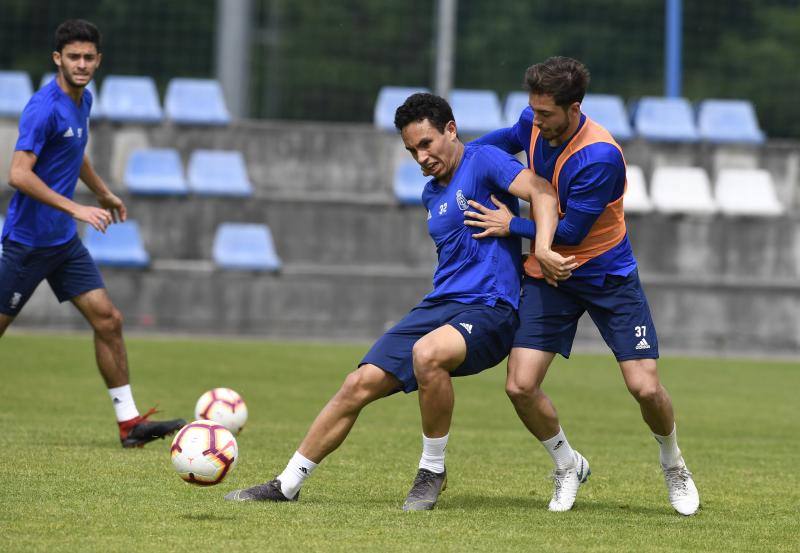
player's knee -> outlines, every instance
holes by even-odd
[[[511,375],[506,381],[506,393],[510,400],[514,403],[527,401],[533,398],[541,392],[539,385],[533,380],[512,378]]]
[[[111,337],[121,335],[123,323],[123,318],[122,314],[119,310],[112,306],[100,314],[94,321],[94,328],[97,333],[107,337]]]
[[[352,408],[359,408],[364,406],[372,399],[373,391],[369,381],[365,378],[362,371],[358,370],[349,373],[337,394],[337,400]]]
[[[439,374],[443,371],[444,363],[443,355],[441,351],[433,341],[427,340],[419,340],[414,346],[412,350],[413,366],[415,376],[419,382],[425,382]]]
[[[657,379],[642,379],[628,384],[628,389],[635,399],[640,403],[650,403],[656,401],[660,397],[662,390],[660,383]]]

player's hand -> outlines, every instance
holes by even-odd
[[[536,258],[539,263],[546,281],[550,284],[557,287],[558,281],[562,281],[570,278],[574,269],[578,267],[578,263],[575,260],[575,256],[565,257],[550,249],[539,251],[538,248],[535,254]]]
[[[109,193],[103,196],[98,196],[98,202],[100,206],[106,209],[110,213],[114,223],[123,222],[127,219],[127,210],[122,200],[112,193]]]
[[[77,220],[87,223],[100,232],[104,233],[107,228],[113,221],[111,213],[109,210],[91,206],[79,205],[72,216]]]
[[[506,205],[498,200],[493,194],[490,199],[498,209],[494,209],[488,208],[479,203],[472,200],[468,201],[469,206],[477,211],[465,211],[465,225],[485,229],[481,232],[473,234],[473,238],[478,239],[490,236],[497,237],[505,237],[510,236],[510,230],[509,226],[513,215]]]

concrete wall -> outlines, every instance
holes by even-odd
[[[140,222],[154,266],[144,271],[103,269],[110,293],[127,318],[127,327],[142,330],[194,332],[278,337],[372,339],[400,317],[428,290],[436,255],[427,234],[423,210],[396,205],[391,190],[392,169],[397,160],[406,155],[396,135],[380,133],[369,127],[309,123],[247,122],[225,129],[113,126],[107,123],[94,126],[90,153],[99,172],[126,198],[132,217]],[[778,185],[780,197],[791,213],[778,219],[707,217],[628,216],[629,229],[664,351],[687,349],[710,353],[741,352],[800,353],[800,218],[797,203],[799,145],[782,142],[755,149],[666,146],[635,142],[626,146],[627,161],[643,166],[648,177],[659,164],[686,163],[703,166],[712,173],[727,165],[767,167]],[[194,148],[242,149],[257,194],[251,199],[130,197],[120,179],[130,150],[146,146],[178,147],[185,162]],[[265,222],[273,229],[277,250],[286,265],[279,276],[214,270],[209,260],[215,228],[226,221]],[[16,323],[19,327],[86,328],[79,315],[68,306],[59,307],[43,284]],[[601,339],[589,321],[582,321],[578,343],[601,346]],[[11,191],[0,191],[0,207],[5,207]]]

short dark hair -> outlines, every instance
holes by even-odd
[[[449,104],[444,98],[428,93],[415,93],[407,98],[403,104],[397,108],[395,115],[394,122],[396,129],[400,131],[412,122],[420,122],[427,119],[431,125],[438,129],[440,133],[444,133],[445,127],[450,121],[454,121],[452,109]]]
[[[590,73],[584,64],[577,60],[568,57],[556,56],[547,59],[543,62],[533,65],[526,70],[524,84],[530,94],[547,95],[554,97],[555,104],[565,108],[575,102],[582,102],[590,80]]]
[[[55,36],[54,41],[55,51],[61,52],[66,45],[75,42],[89,42],[94,43],[99,53],[101,46],[101,34],[95,25],[90,22],[80,19],[71,19],[65,21],[59,25],[55,32]]]

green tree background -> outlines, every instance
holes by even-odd
[[[251,116],[267,118],[370,122],[376,93],[382,85],[433,86],[436,3],[432,0],[254,0],[253,37],[251,48]],[[455,69],[456,87],[493,89],[502,96],[520,88],[523,71],[530,64],[555,54],[574,56],[586,62],[593,75],[591,91],[618,94],[628,100],[664,92],[664,0],[562,0],[558,3],[530,0],[459,0]],[[104,61],[99,80],[107,73],[153,75],[162,91],[172,76],[213,76],[217,2],[213,0],[0,0],[0,69],[25,69],[36,79],[52,69],[48,58],[54,29],[63,18],[82,17],[96,22],[104,34]],[[754,102],[761,123],[770,137],[800,138],[800,105],[793,98],[800,85],[800,0],[735,0],[684,2],[683,95],[694,101],[706,98],[748,98]]]

